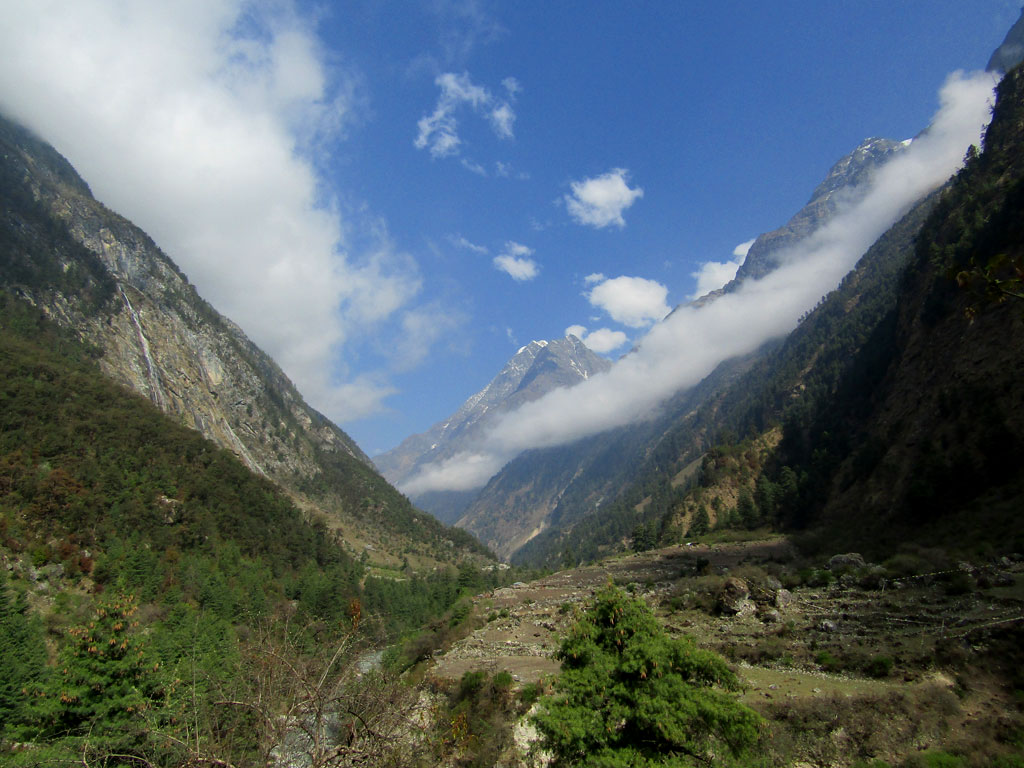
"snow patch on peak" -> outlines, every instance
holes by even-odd
[[[520,354],[529,348],[534,346],[542,348],[546,347],[548,345],[548,341],[544,340],[533,340],[527,345],[521,347],[517,350],[516,355]]]

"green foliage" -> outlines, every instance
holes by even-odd
[[[894,661],[891,656],[881,655],[876,655],[869,660],[865,668],[865,672],[871,677],[880,678],[888,677],[891,673],[894,665]]]
[[[669,637],[660,627],[647,605],[611,585],[599,592],[593,604],[581,615],[563,641],[558,654],[563,666],[552,695],[543,699],[543,709],[535,720],[555,758],[555,765],[633,766],[650,765],[686,765],[710,760],[713,753],[741,754],[757,741],[761,721],[758,715],[737,701],[733,694],[739,687],[739,680],[720,656],[697,648],[690,639]]]
[[[69,642],[62,647],[56,668],[34,693],[28,718],[31,724],[26,730],[44,739],[75,738],[88,742],[93,749],[112,753],[141,754],[149,730],[146,718],[155,709],[160,707],[165,692],[159,663],[153,659],[135,631],[137,606],[132,596],[117,596],[98,605],[92,618],[86,625],[73,627],[69,632]]]
[[[0,568],[0,739],[6,730],[22,722],[26,714],[27,691],[32,688],[43,675],[46,658],[41,626],[27,613],[27,604],[23,593],[13,598],[7,585],[5,569]]]
[[[963,768],[966,764],[963,758],[957,756],[941,750],[928,750],[910,758],[903,763],[903,768]]]
[[[491,676],[484,670],[466,671],[456,687],[449,692],[446,712],[438,718],[437,739],[441,754],[450,754],[456,765],[478,768],[489,768],[496,764],[499,757],[512,743],[511,729],[514,721],[528,705],[523,697],[516,697],[512,690],[513,677],[504,670]]]
[[[687,537],[697,537],[702,536],[708,533],[710,529],[710,519],[705,505],[702,503],[697,505],[697,509],[694,514],[693,519],[687,532]]]

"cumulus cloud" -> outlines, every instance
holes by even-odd
[[[597,177],[571,182],[572,193],[563,197],[571,217],[579,224],[600,228],[615,225],[621,228],[626,225],[622,213],[644,194],[642,188],[629,188],[626,179],[628,173],[627,169],[617,168]]]
[[[602,282],[606,280],[606,276],[602,273],[592,273],[587,275],[584,279],[584,283],[588,285]]]
[[[670,395],[696,384],[724,360],[751,352],[767,341],[794,329],[800,316],[836,285],[870,246],[918,200],[944,182],[959,167],[967,146],[979,140],[981,129],[990,117],[993,77],[987,74],[951,75],[940,95],[941,106],[928,131],[876,172],[863,194],[826,224],[784,254],[781,267],[759,280],[745,282],[738,290],[699,307],[682,306],[650,330],[633,353],[620,359],[610,371],[594,376],[573,388],[556,390],[501,417],[470,454],[461,454],[427,467],[402,488],[409,493],[456,487],[463,489],[482,486],[495,470],[524,449],[556,446],[649,417]]]
[[[458,154],[462,141],[459,135],[456,114],[464,105],[472,112],[484,116],[490,123],[495,134],[501,139],[514,138],[513,127],[515,116],[511,101],[520,87],[513,77],[504,81],[509,98],[505,100],[496,99],[487,88],[473,84],[468,73],[457,74],[449,72],[438,76],[434,81],[441,91],[434,110],[430,115],[426,115],[417,122],[418,133],[413,145],[419,149],[427,149],[433,158],[441,158]]]
[[[374,411],[392,390],[383,376],[348,377],[341,353],[346,342],[380,328],[419,292],[421,279],[416,263],[393,246],[381,224],[362,214],[344,221],[337,205],[325,199],[313,156],[319,141],[338,138],[353,117],[351,101],[359,80],[328,64],[315,33],[287,1],[255,5],[244,0],[188,0],[177,3],[125,3],[114,0],[43,1],[6,4],[0,35],[0,110],[28,125],[57,147],[85,177],[98,198],[145,229],[184,270],[202,294],[275,358],[313,405],[340,422]]]
[[[666,301],[668,291],[666,287],[658,282],[638,277],[622,276],[611,279],[603,279],[594,286],[586,296],[592,305],[605,311],[615,321],[634,328],[644,327],[665,317],[670,311]]]
[[[493,259],[494,267],[504,272],[517,281],[526,281],[535,278],[539,272],[538,265],[529,257],[534,253],[533,249],[513,241],[507,241],[503,252]]]
[[[593,351],[599,354],[605,354],[621,347],[628,342],[628,338],[624,332],[612,330],[608,328],[601,328],[589,333],[586,327],[578,324],[569,327],[565,330],[566,336],[571,335],[577,338]]]

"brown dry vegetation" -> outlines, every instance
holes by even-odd
[[[786,539],[768,541],[671,548],[610,560],[475,597],[472,621],[476,629],[434,660],[431,675],[458,681],[469,670],[508,671],[519,686],[547,679],[559,669],[553,653],[575,610],[609,579],[649,601],[670,633],[685,633],[734,662],[748,686],[742,697],[771,723],[763,752],[766,765],[852,765],[877,759],[896,766],[941,749],[959,757],[964,765],[986,765],[1022,752],[1024,730],[1021,640],[1024,636],[1024,564],[1018,559],[970,566],[945,560],[939,551],[909,551],[880,565],[831,570],[799,560]],[[749,588],[752,605],[743,615],[729,615],[721,610],[719,595],[728,578],[741,578]]]

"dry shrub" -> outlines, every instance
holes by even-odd
[[[960,713],[960,702],[948,687],[938,683],[929,683],[889,694],[854,697],[826,696],[760,704],[760,709],[770,724],[772,757],[777,763],[809,762],[816,765],[846,765],[858,760],[880,759],[896,763],[914,751],[918,743],[938,743],[949,730],[952,719]]]

